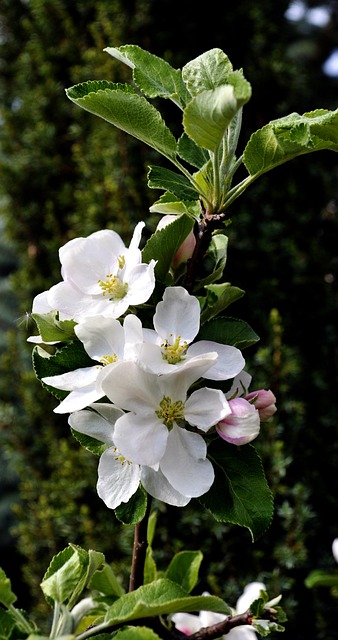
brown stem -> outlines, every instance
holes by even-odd
[[[133,549],[132,564],[129,585],[129,592],[136,590],[139,587],[143,585],[144,575],[144,568],[148,543],[147,540],[147,533],[148,523],[151,507],[151,499],[148,495],[148,500],[146,512],[144,518],[135,527]]]
[[[252,625],[252,613],[249,611],[245,612],[245,613],[234,616],[229,616],[223,621],[207,627],[202,628],[195,633],[189,636],[190,640],[214,640],[218,639],[223,635],[227,634],[234,628],[243,625]]]
[[[202,215],[198,225],[198,230],[196,234],[196,245],[192,256],[187,265],[187,271],[184,280],[183,285],[189,293],[192,293],[198,269],[211,241],[212,235],[215,230],[223,227],[223,224],[226,217],[225,213],[217,214],[210,214],[206,213]]]

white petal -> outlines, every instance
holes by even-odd
[[[240,350],[235,347],[211,341],[203,340],[191,345],[188,350],[188,356],[193,356],[207,352],[217,352],[218,358],[216,362],[202,377],[213,380],[225,380],[233,378],[245,367],[245,361]]]
[[[243,370],[236,376],[230,389],[227,395],[228,399],[239,396],[240,397],[247,394],[252,378],[252,376],[247,372]]]
[[[83,344],[87,353],[95,360],[99,361],[104,356],[110,355],[111,356],[116,355],[118,359],[123,358],[124,348],[124,331],[119,321],[113,318],[106,318],[101,315],[88,318],[75,326],[74,331]]]
[[[113,403],[122,408],[137,413],[154,413],[163,397],[163,394],[159,378],[153,374],[143,371],[136,363],[129,361],[117,363],[111,367],[103,367],[98,378],[98,382],[107,396]]]
[[[153,497],[167,504],[179,507],[189,504],[190,498],[181,494],[175,490],[165,477],[160,470],[156,471],[147,466],[143,466],[141,472],[141,482],[145,490]]]
[[[125,245],[118,234],[112,230],[100,230],[92,234],[86,238],[76,238],[68,243],[60,249],[60,260],[67,278],[70,278],[80,290],[88,294],[96,294],[101,293],[101,288],[99,284],[99,280],[105,280],[110,273],[115,274],[118,268],[117,258],[122,254],[125,249]]]
[[[210,354],[201,355],[191,359],[188,359],[172,372],[161,376],[159,378],[163,383],[163,389],[168,391],[163,395],[168,395],[172,399],[185,401],[187,392],[190,386],[202,376],[204,372],[208,370],[212,364],[217,360],[217,353],[208,353]]]
[[[121,411],[115,408],[110,405],[115,412],[115,421],[113,413],[111,416],[111,422],[109,422],[103,417],[94,411],[84,410],[73,413],[69,416],[68,423],[74,430],[80,433],[88,435],[102,442],[110,444],[114,444],[113,438],[114,428],[114,424],[119,417],[121,417]]]
[[[53,310],[50,305],[48,301],[48,291],[44,291],[36,296],[33,301],[32,308],[32,313],[40,314],[44,314],[48,313]]]
[[[231,410],[224,394],[219,390],[215,389],[204,388],[193,392],[186,402],[185,407],[185,418],[191,425],[196,426],[205,432],[209,430],[214,425],[231,413]]]
[[[129,245],[129,250],[132,251],[136,250],[139,247],[141,239],[142,231],[145,226],[145,222],[143,221],[139,221],[135,227],[132,238]]]
[[[184,634],[188,636],[200,630],[202,626],[200,617],[201,616],[182,612],[172,614],[171,618],[175,624],[175,627]]]
[[[53,411],[60,414],[77,411],[83,409],[103,397],[103,393],[102,393],[97,390],[95,385],[88,385],[88,387],[84,387],[78,390],[71,391],[68,395]]]
[[[140,264],[134,267],[126,276],[128,279],[128,290],[126,296],[128,300],[128,306],[141,304],[146,302],[150,298],[155,286],[155,277],[154,273],[155,261],[151,260],[150,264]]]
[[[214,480],[214,471],[211,463],[206,458],[206,445],[202,437],[198,434],[186,431],[185,429],[175,426],[169,433],[166,451],[160,463],[160,469],[173,487],[182,494],[188,497],[197,497],[202,495],[209,490]]]
[[[132,464],[124,460],[120,460],[118,452],[112,447],[103,452],[99,462],[98,471],[99,478],[97,484],[97,491],[100,498],[104,501],[108,508],[114,509],[119,506],[122,502],[126,503],[137,490],[139,485],[140,477],[140,469],[138,465]]]
[[[128,413],[119,418],[115,425],[114,440],[117,447],[121,452],[125,458],[132,462],[149,466],[156,465],[162,458],[165,451],[168,437],[168,430],[158,419],[154,413],[154,417],[137,415]]]
[[[191,295],[182,287],[169,287],[165,289],[162,301],[157,304],[156,310],[153,321],[155,329],[160,336],[165,339],[172,333],[173,341],[180,335],[182,341],[191,342],[198,333],[200,324],[200,305],[197,298]]]
[[[94,384],[98,375],[100,368],[96,366],[92,366],[90,367],[82,368],[62,374],[54,376],[48,376],[40,379],[46,384],[55,388],[68,391],[76,389],[80,389],[89,385]]]
[[[139,318],[135,315],[130,313],[125,317],[123,326],[125,341],[124,355],[124,359],[133,359],[136,354],[136,347],[142,344],[143,340],[143,333],[142,324]]]
[[[338,538],[335,538],[332,544],[332,552],[335,560],[338,564]]]

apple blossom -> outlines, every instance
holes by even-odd
[[[237,397],[229,401],[229,405],[231,409],[231,414],[227,416],[216,425],[216,430],[220,437],[230,443],[238,445],[243,445],[249,443],[258,436],[260,428],[260,418],[259,413],[255,406],[242,397]]]
[[[123,456],[131,462],[151,467],[155,471],[160,470],[173,488],[186,497],[196,497],[202,495],[211,487],[214,477],[212,465],[206,457],[206,443],[200,434],[184,428],[186,423],[201,431],[206,432],[232,411],[223,393],[217,389],[202,388],[195,391],[187,398],[188,390],[212,364],[217,358],[217,353],[209,353],[187,363],[186,367],[177,369],[175,373],[157,375],[147,372],[137,362],[121,362],[110,368],[102,369],[98,378],[98,382],[105,394],[112,403],[127,412],[115,424],[114,441]],[[149,480],[152,473],[148,472]]]
[[[133,463],[123,457],[115,445],[114,432],[116,421],[124,414],[121,410],[109,403],[94,403],[87,409],[75,412],[70,415],[68,421],[71,428],[78,432],[92,437],[106,444],[107,448],[101,455],[98,467],[98,474],[97,491],[99,496],[105,503],[108,508],[116,508],[123,502],[127,502],[137,490],[141,482],[147,492],[154,497],[173,506],[184,506],[190,501],[190,497],[183,495],[172,486],[160,470],[156,471],[141,465]]]
[[[338,538],[335,538],[332,544],[332,552],[335,560],[338,564]]]
[[[141,304],[147,301],[152,293],[155,285],[154,269],[155,261],[151,260],[149,264],[143,263],[139,245],[144,222],[139,222],[136,226],[128,249],[115,231],[109,229],[97,231],[86,237],[73,238],[59,250],[61,273],[63,280],[35,298],[33,302],[33,313],[45,313],[49,310],[58,310],[60,319],[73,319],[78,323],[89,316],[100,315],[107,317],[117,318],[124,314],[129,306]]]
[[[189,294],[185,288],[178,286],[166,288],[162,300],[157,305],[153,320],[154,329],[144,329],[144,342],[140,354],[140,358],[145,368],[154,373],[161,374],[175,371],[180,367],[184,367],[189,362],[203,354],[210,352],[216,352],[218,357],[211,367],[202,374],[204,378],[214,380],[225,380],[233,378],[244,368],[245,361],[240,350],[235,347],[207,340],[201,340],[191,344],[199,331],[200,325],[200,305],[197,298]]]
[[[277,399],[271,390],[260,389],[256,391],[248,392],[249,387],[251,383],[252,377],[249,373],[243,370],[234,378],[230,391],[227,394],[227,398],[230,399],[237,397],[243,397],[255,406],[259,413],[261,422],[266,420],[273,415],[277,410],[275,403]]]
[[[70,392],[53,411],[57,413],[66,413],[80,410],[103,397],[104,393],[97,383],[98,374],[103,367],[112,366],[118,361],[136,358],[138,346],[142,341],[142,326],[140,321],[134,314],[127,314],[122,327],[120,320],[98,316],[88,318],[74,328],[75,333],[83,344],[86,352],[97,363],[92,366],[71,371],[59,375],[42,378],[42,382],[52,387]]]

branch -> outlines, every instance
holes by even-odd
[[[223,621],[210,626],[201,628],[200,630],[193,634],[189,636],[190,640],[214,640],[218,639],[223,635],[228,634],[233,628],[244,625],[252,625],[252,614],[250,610],[246,612],[235,616],[229,616]]]
[[[144,568],[148,543],[147,536],[148,523],[151,507],[151,499],[148,495],[148,501],[145,515],[141,522],[135,526],[133,549],[132,564],[129,585],[129,592],[136,590],[139,587],[143,585],[144,575]]]
[[[198,224],[198,230],[196,234],[196,245],[192,256],[187,265],[187,271],[183,283],[183,285],[189,293],[192,293],[198,269],[211,241],[212,235],[215,230],[223,228],[223,224],[226,218],[226,213],[212,214],[204,213]]]

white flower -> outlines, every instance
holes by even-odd
[[[227,618],[225,615],[209,611],[200,611],[198,615],[186,613],[177,613],[172,616],[172,620],[174,621],[176,628],[187,635],[190,635],[198,631],[202,628],[210,626],[221,622]],[[260,595],[261,590],[265,590],[265,585],[260,582],[255,582],[247,584],[237,602],[236,607],[232,612],[233,616],[238,614],[245,613],[250,607],[253,601],[257,599]],[[241,625],[232,629],[225,635],[221,637],[225,640],[257,640],[255,629],[250,625]],[[203,595],[209,595],[206,591]]]
[[[245,361],[239,349],[232,346],[221,344],[213,341],[203,340],[191,344],[199,331],[200,325],[200,305],[198,299],[187,292],[182,286],[166,288],[163,296],[163,300],[157,304],[153,320],[154,330],[144,328],[144,338],[145,342],[140,353],[140,359],[147,370],[160,374],[168,373],[186,365],[191,360],[209,352],[216,352],[218,357],[211,367],[203,373],[203,377],[212,380],[225,380],[233,378],[244,368]]]
[[[140,321],[134,314],[127,314],[122,327],[119,320],[97,316],[92,317],[75,326],[74,330],[77,336],[83,344],[87,353],[97,364],[86,368],[82,368],[59,375],[43,377],[41,381],[52,387],[70,392],[64,400],[53,410],[57,413],[66,413],[80,410],[103,397],[104,393],[97,383],[98,374],[104,366],[112,367],[117,361],[136,359],[138,346],[142,341],[142,326]]]
[[[69,416],[69,424],[76,431],[90,436],[108,445],[107,449],[103,453],[99,460],[97,490],[99,496],[105,503],[108,508],[116,508],[123,502],[127,502],[137,490],[141,482],[148,493],[154,497],[173,506],[185,506],[191,499],[183,495],[172,487],[169,482],[163,475],[160,470],[156,472],[152,469],[131,462],[123,457],[115,445],[114,432],[116,421],[124,414],[121,410],[108,403],[93,403],[88,409],[75,412]]]
[[[98,381],[102,389],[111,402],[128,412],[118,419],[115,425],[114,438],[115,444],[125,458],[132,462],[150,467],[156,472],[160,470],[173,488],[186,497],[197,497],[208,491],[214,480],[214,473],[211,463],[206,458],[206,445],[202,436],[184,428],[185,422],[206,432],[230,412],[227,400],[221,391],[214,389],[200,389],[194,392],[187,398],[187,390],[215,361],[217,354],[213,353],[206,356],[200,356],[198,361],[191,362],[173,374],[155,375],[145,371],[135,362],[122,362],[109,369],[103,369],[100,373]],[[147,474],[148,480],[153,482],[151,470]]]
[[[144,222],[139,222],[136,227],[128,249],[120,237],[114,230],[103,230],[95,232],[86,238],[80,237],[71,240],[59,250],[63,281],[55,285],[48,291],[36,297],[33,302],[33,313],[45,313],[49,310],[58,310],[60,319],[73,319],[78,322],[94,315],[102,315],[106,317],[117,318],[124,314],[130,305],[136,305],[146,302],[152,294],[155,285],[154,268],[156,263],[153,259],[149,264],[141,263],[141,252],[139,246]]]
[[[335,560],[338,564],[338,538],[335,538],[332,544],[332,552]]]

